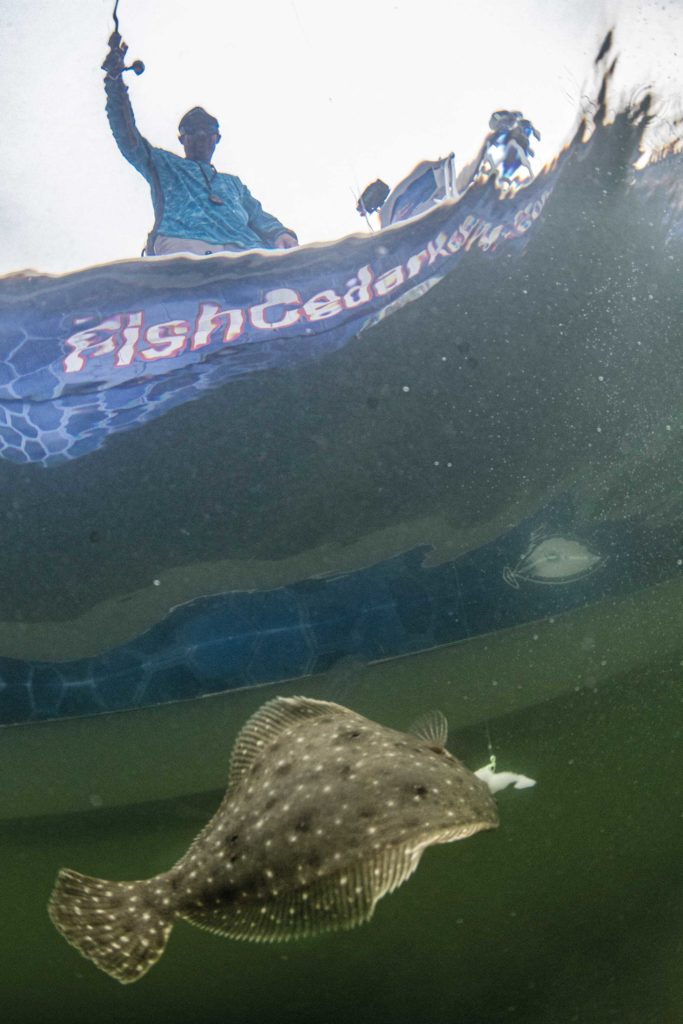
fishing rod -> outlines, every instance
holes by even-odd
[[[113,20],[115,28],[114,32],[110,38],[109,43],[112,48],[120,48],[123,42],[119,27],[119,21],[117,12],[119,0],[115,0],[113,11]],[[138,76],[144,72],[145,66],[141,60],[134,60],[131,64],[122,68],[120,73],[131,70]]]

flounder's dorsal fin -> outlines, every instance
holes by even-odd
[[[249,771],[257,759],[262,756],[264,750],[281,734],[304,720],[322,716],[341,715],[353,715],[354,713],[335,703],[302,697],[278,697],[266,703],[251,716],[238,735],[231,757],[229,777],[229,789],[237,784]]]
[[[448,736],[448,723],[444,714],[438,710],[432,710],[418,717],[411,725],[408,731],[419,738],[437,747],[446,748]]]
[[[268,902],[198,909],[178,915],[199,927],[231,938],[265,942],[282,941],[339,929],[348,929],[369,920],[379,899],[399,887],[415,870],[426,843],[417,846],[403,845],[380,851],[366,861],[359,861],[326,877],[294,890],[272,895]]]

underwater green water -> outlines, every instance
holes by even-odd
[[[45,907],[57,869],[63,865],[110,879],[144,877],[166,869],[182,852],[219,803],[219,790],[137,805],[7,821],[0,826],[2,913],[0,921],[0,993],[5,1024],[118,1024],[238,1021],[242,1024],[305,1024],[309,1022],[495,1024],[509,1020],[537,1024],[603,1024],[679,1024],[683,1019],[683,780],[680,763],[683,728],[683,651],[660,660],[651,647],[648,666],[606,677],[488,721],[499,765],[537,778],[536,789],[499,793],[500,830],[426,851],[416,875],[396,893],[382,900],[369,926],[291,944],[251,945],[218,938],[179,922],[159,963],[141,983],[124,988],[99,972],[63,941],[50,924]],[[423,707],[441,706],[451,720],[450,748],[474,769],[486,760],[486,729],[482,721],[457,730],[459,693],[430,674],[429,660],[406,659],[416,665],[413,693]],[[370,696],[354,683],[336,698],[389,724],[405,728],[409,711],[386,692]],[[275,694],[269,687],[251,699],[257,704]],[[462,653],[454,647],[449,654],[456,664]],[[135,750],[121,750],[122,759],[135,757]]]
[[[0,1024],[656,1024],[683,1024],[683,583],[679,574],[681,433],[680,249],[667,234],[679,192],[664,163],[650,194],[629,190],[641,128],[621,118],[591,152],[572,161],[521,257],[491,261],[478,252],[430,293],[323,360],[243,380],[114,440],[97,454],[48,473],[2,461],[0,481],[8,500],[0,540],[5,587],[0,588],[0,652],[4,657],[57,661],[107,652],[163,618],[171,607],[205,594],[268,588],[361,568],[428,543],[436,564],[484,544],[571,491],[577,526],[636,521],[650,538],[651,550],[609,548],[611,563],[650,562],[665,583],[627,590],[571,613],[420,655],[292,683],[127,713],[0,729]],[[450,719],[449,749],[475,770],[487,760],[489,735],[500,767],[537,778],[535,789],[499,793],[500,829],[426,851],[414,877],[381,902],[368,926],[289,944],[249,945],[216,937],[179,922],[160,961],[140,983],[123,988],[78,955],[53,928],[45,906],[61,866],[110,879],[144,878],[168,868],[184,851],[220,801],[232,743],[250,713],[277,693],[335,699],[389,726],[405,730],[419,713],[439,707]]]

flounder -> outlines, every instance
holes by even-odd
[[[49,916],[62,935],[96,966],[124,984],[139,980],[162,955],[174,923],[179,919],[231,938],[258,941],[280,941],[356,925],[369,920],[379,899],[402,884],[414,871],[426,846],[458,840],[498,825],[497,806],[486,785],[445,749],[447,723],[438,712],[423,720],[413,735],[384,727],[336,703],[298,697],[274,699],[263,706],[247,721],[237,739],[231,759],[228,788],[219,809],[171,870],[147,880],[113,882],[86,876],[69,869],[60,870],[49,904]]]

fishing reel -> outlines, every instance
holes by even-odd
[[[110,51],[119,50],[125,55],[127,47],[123,40],[119,30],[118,8],[119,0],[115,0],[113,11],[114,31],[109,40]],[[130,65],[119,68],[117,73],[120,74],[132,70],[137,77],[145,71],[145,64],[140,60],[134,60]],[[107,60],[102,66],[104,70],[107,70]]]
[[[121,69],[121,73],[127,72],[132,70],[136,76],[141,75],[145,70],[145,66],[142,60],[136,59],[129,66],[125,66]]]
[[[110,53],[102,65],[103,70],[111,72],[113,55],[118,52],[124,58],[127,51],[127,46],[119,33],[116,30],[111,36],[109,40]],[[120,67],[116,67],[116,63],[114,59],[115,72],[117,76],[132,70],[137,77],[145,71],[145,64],[140,60],[135,60],[129,65]]]

